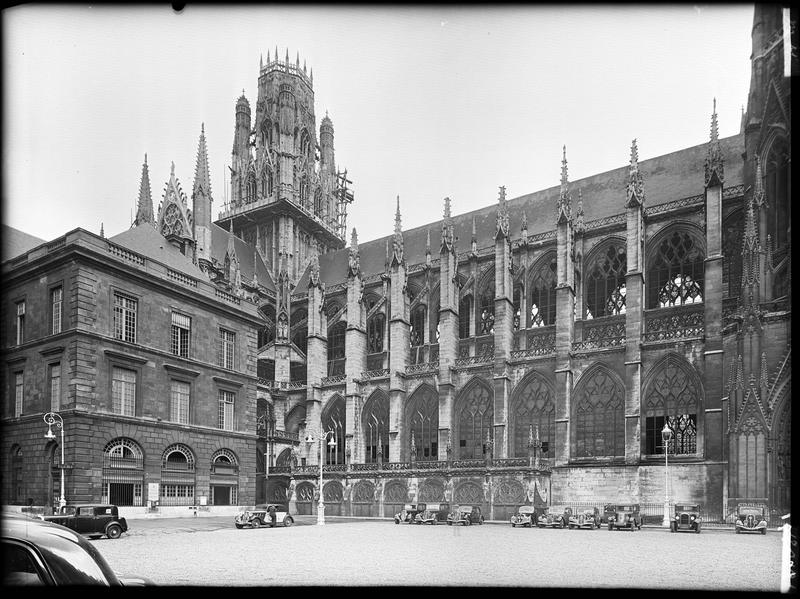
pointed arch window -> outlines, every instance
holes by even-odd
[[[437,287],[431,295],[431,301],[429,319],[430,324],[429,337],[429,342],[433,344],[439,344],[440,330],[439,324],[440,322],[440,309],[439,290]]]
[[[725,219],[723,225],[723,254],[722,269],[723,291],[724,297],[739,297],[741,288],[742,268],[742,234],[744,227],[743,210],[737,210]]]
[[[513,297],[513,331],[515,332],[519,330],[521,325],[521,300],[524,290],[521,283],[514,284]]]
[[[362,418],[362,424],[364,433],[365,453],[365,463],[377,463],[389,460],[389,398],[383,391],[377,391],[372,394],[364,408]]]
[[[516,394],[516,401],[513,408],[513,457],[528,457],[529,453],[528,443],[533,428],[538,430],[539,439],[542,443],[539,456],[550,457],[555,437],[555,408],[553,391],[540,376],[532,376],[520,389]]]
[[[626,289],[625,285],[626,261],[626,250],[622,244],[611,244],[594,255],[586,269],[587,282],[586,287],[586,319],[590,319],[605,316],[624,314],[626,309],[625,304]]]
[[[611,375],[603,369],[595,369],[577,393],[577,400],[575,410],[575,450],[572,454],[578,458],[608,457],[625,456],[624,390]]]
[[[541,261],[534,270],[530,279],[530,285],[528,327],[533,328],[555,324],[556,305],[557,264],[556,253],[552,254]]]
[[[460,299],[459,304],[459,339],[465,339],[470,337],[470,325],[472,306],[472,295],[468,295]]]
[[[328,376],[335,376],[344,374],[345,368],[345,334],[346,322],[340,321],[331,327],[328,332]]]
[[[784,140],[780,140],[773,145],[766,160],[764,182],[766,197],[767,217],[766,232],[771,238],[775,252],[781,258],[782,251],[788,242],[791,213],[789,197],[791,183],[790,152]]]
[[[378,312],[369,319],[367,324],[368,346],[368,353],[372,354],[377,353],[382,353],[384,350],[384,337],[385,317],[383,313]]]
[[[493,424],[493,395],[489,387],[477,382],[466,389],[459,403],[458,420],[458,451],[457,455],[459,459],[478,459],[483,458],[486,451],[485,444],[488,432],[491,436],[491,431]]]
[[[480,291],[477,318],[477,327],[478,335],[487,335],[494,334],[494,305],[495,293],[493,272],[487,275],[487,279]]]
[[[246,188],[246,203],[251,203],[256,201],[257,197],[257,190],[256,179],[255,174],[251,171],[248,175],[247,179]]]
[[[333,431],[336,443],[335,447],[332,447],[325,442],[325,462],[327,465],[344,463],[345,449],[345,426],[346,422],[345,411],[345,404],[344,400],[341,396],[337,395],[330,399],[326,408],[321,422],[323,431]]]
[[[697,418],[701,402],[700,393],[694,378],[689,376],[684,369],[673,363],[668,363],[659,369],[645,391],[643,409],[645,435],[643,451],[647,454],[664,454],[664,449],[661,433],[665,423],[673,433],[669,446],[669,454],[692,455],[697,453]]]
[[[411,448],[412,434],[417,460],[438,460],[438,427],[439,401],[437,392],[427,385],[423,385],[414,392],[408,406],[407,417],[411,431],[408,436],[409,452]]]
[[[424,344],[424,334],[426,318],[426,306],[423,304],[419,304],[412,310],[410,328],[410,343],[411,347],[420,346]]]
[[[675,230],[658,244],[651,265],[647,281],[648,293],[648,307],[653,308],[670,307],[703,302],[704,250],[688,232]]]

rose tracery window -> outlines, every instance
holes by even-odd
[[[578,398],[575,409],[575,447],[574,456],[580,458],[610,456],[624,456],[625,447],[624,404],[624,390],[605,369],[599,368],[594,370],[576,395]]]
[[[594,256],[586,269],[586,319],[590,319],[605,316],[625,314],[625,275],[627,267],[625,246],[619,244],[611,244]]]
[[[381,454],[382,461],[388,461],[389,457],[389,400],[387,394],[379,390],[372,394],[363,411],[362,422],[364,434],[365,452],[365,463],[378,463],[378,455]]]
[[[547,326],[555,323],[556,305],[557,263],[555,252],[550,257],[542,260],[531,276],[530,283],[529,315],[528,328]]]
[[[553,392],[540,376],[533,376],[526,382],[516,394],[517,400],[513,409],[514,426],[513,437],[513,457],[528,457],[528,445],[532,427],[538,429],[539,439],[542,443],[539,456],[548,457],[553,444],[555,431],[555,408]]]
[[[669,307],[701,302],[703,301],[704,257],[704,251],[688,233],[676,230],[661,241],[658,246],[648,274],[647,284],[648,292],[648,307],[653,308]]]
[[[476,381],[466,389],[460,402],[460,409],[458,415],[458,458],[463,459],[478,459],[483,457],[486,449],[485,444],[488,431],[489,435],[493,424],[493,395],[490,389],[486,385]]]
[[[663,368],[659,370],[645,392],[643,407],[645,429],[644,452],[648,454],[663,454],[664,450],[661,432],[665,424],[671,429],[673,434],[670,442],[669,453],[681,455],[697,453],[697,416],[700,406],[700,396],[697,385],[684,369],[670,360]]]
[[[411,431],[409,435],[409,450],[413,434],[413,442],[416,449],[416,460],[438,460],[438,427],[439,401],[437,392],[426,384],[414,391],[410,401],[407,416]]]

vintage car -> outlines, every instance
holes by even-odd
[[[425,510],[427,505],[424,503],[410,503],[404,505],[402,510],[394,516],[394,520],[395,524],[406,523],[414,523],[417,514]]]
[[[484,518],[481,513],[481,509],[479,506],[461,505],[456,507],[453,511],[448,514],[447,519],[447,525],[460,524],[467,526],[474,524],[482,525],[484,522]]]
[[[60,525],[19,515],[3,514],[0,533],[3,559],[3,586],[95,586],[138,586],[153,585],[152,581],[143,577],[120,578],[112,569],[97,547],[80,534]]]
[[[615,504],[605,504],[600,519],[600,524],[607,524],[611,517],[615,516],[616,512],[616,508]]]
[[[518,507],[517,513],[511,516],[510,520],[512,527],[521,526],[531,528],[536,519],[536,509],[534,506],[525,505]]]
[[[275,506],[276,524],[286,527],[292,526],[294,522],[293,517],[289,515],[287,506],[284,504],[275,504],[260,504],[253,506],[247,506],[235,516],[235,525],[237,529],[249,527],[271,526],[271,519],[269,511],[270,506]]]
[[[577,528],[578,529],[584,528],[591,529],[598,528],[601,526],[599,509],[596,507],[592,509],[585,509],[581,510],[577,513],[571,514],[568,519],[568,525],[569,529]]]
[[[441,522],[446,522],[450,507],[449,503],[428,503],[423,511],[417,513],[414,520],[416,524],[428,524],[435,525]]]
[[[639,504],[616,504],[614,514],[609,516],[607,525],[609,530],[618,530],[624,528],[634,531],[641,528],[642,522]]]
[[[549,506],[541,508],[541,509],[537,519],[537,526],[540,528],[550,527],[557,528],[565,528],[573,511],[570,507],[558,506]]]
[[[88,537],[99,537],[104,535],[111,539],[118,539],[122,533],[128,530],[127,520],[119,515],[118,506],[109,504],[77,504],[62,506],[58,514],[50,516],[42,516],[42,520],[62,525]]]
[[[737,506],[736,514],[735,529],[737,534],[744,532],[759,532],[764,535],[767,533],[766,506],[762,504],[752,504],[742,503]]]
[[[672,532],[685,531],[700,533],[701,527],[700,507],[696,504],[675,504],[674,513],[670,526]]]

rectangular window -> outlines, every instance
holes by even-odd
[[[130,416],[135,416],[136,381],[137,375],[136,371],[126,369],[117,367],[113,367],[112,376],[112,408],[114,413]]]
[[[132,343],[136,343],[137,300],[119,293],[114,293],[114,334],[115,338]]]
[[[15,399],[14,416],[17,417],[21,416],[23,405],[24,385],[23,372],[21,371],[15,373]]]
[[[219,422],[218,429],[233,431],[234,404],[235,394],[232,392],[224,390],[219,390]]]
[[[235,333],[221,328],[220,330],[219,347],[219,365],[224,368],[232,370],[234,369],[234,365]]]
[[[183,314],[172,312],[171,343],[172,353],[177,356],[184,357],[189,357],[189,348],[191,325],[191,318]]]
[[[59,286],[51,290],[51,334],[59,334],[62,330],[62,314],[63,292],[62,287]]]
[[[189,424],[189,409],[190,387],[188,383],[181,381],[173,380],[171,383],[171,421],[185,424]]]
[[[26,309],[25,300],[16,303],[16,345],[20,345],[24,342],[25,336],[25,319]]]
[[[49,387],[50,395],[50,407],[51,411],[57,411],[60,409],[61,389],[61,362],[49,365],[49,377],[50,383]]]

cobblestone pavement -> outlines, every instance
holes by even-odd
[[[120,576],[146,576],[159,585],[240,586],[302,585],[307,586],[504,586],[768,591],[779,592],[781,532],[772,530],[766,535],[737,535],[731,530],[705,530],[700,534],[684,533],[674,534],[659,528],[644,528],[640,531],[514,529],[508,524],[494,523],[469,527],[396,525],[390,520],[351,520],[328,518],[326,527],[316,526],[314,517],[299,516],[293,528],[235,529],[230,518],[132,520],[131,531],[117,540],[99,539],[93,542]]]

